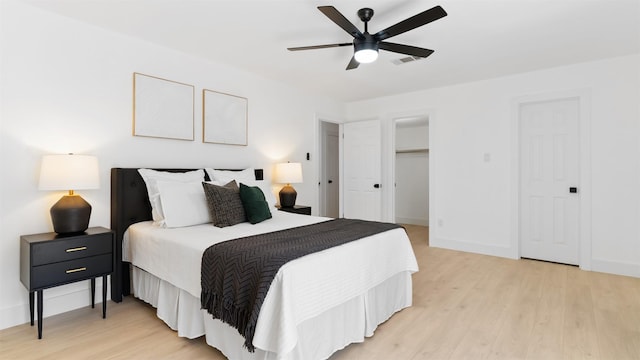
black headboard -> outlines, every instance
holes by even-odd
[[[152,220],[151,208],[145,183],[138,171],[139,168],[111,168],[111,229],[115,232],[116,242],[114,272],[111,277],[111,297],[114,302],[121,302],[123,295],[129,295],[130,283],[130,264],[122,261],[122,242],[124,233],[130,225],[138,222]],[[155,170],[171,172],[183,172],[192,171],[198,169],[153,169]],[[255,180],[263,180],[263,169],[255,169]],[[210,180],[205,170],[205,181]]]

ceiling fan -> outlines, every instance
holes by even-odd
[[[363,8],[358,11],[358,16],[364,23],[364,32],[362,32],[348,20],[333,6],[320,6],[317,8],[331,20],[352,36],[354,37],[353,42],[288,48],[288,50],[293,51],[317,49],[348,46],[354,46],[354,54],[346,69],[349,70],[357,68],[360,63],[370,63],[377,59],[379,49],[420,57],[426,57],[432,54],[433,50],[407,45],[400,44],[383,41],[389,38],[414,29],[439,19],[447,15],[444,9],[440,6],[436,6],[413,16],[374,34],[368,33],[368,23],[375,12],[369,8]]]

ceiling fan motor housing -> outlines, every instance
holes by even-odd
[[[353,42],[355,52],[362,50],[368,50],[366,49],[378,51],[379,47],[378,48],[379,42],[374,37],[374,36],[368,33],[364,33],[362,38],[355,38]]]
[[[354,39],[354,59],[359,63],[370,63],[376,60],[378,56],[379,42],[375,37],[366,32],[362,36]]]

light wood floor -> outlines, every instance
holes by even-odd
[[[414,275],[414,306],[396,314],[377,329],[375,335],[361,344],[353,344],[332,356],[331,360],[356,359],[636,359],[640,359],[640,279],[582,271],[575,267],[528,260],[512,260],[427,247],[427,228],[407,226],[421,270]],[[180,338],[155,316],[153,308],[128,296],[121,304],[108,303],[107,319],[102,320],[100,307],[80,309],[44,319],[44,339],[36,340],[37,329],[26,324],[0,331],[0,359],[225,359],[218,351],[206,345],[203,338],[192,340]]]

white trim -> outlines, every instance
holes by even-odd
[[[493,256],[516,259],[518,258],[512,256],[512,249],[508,246],[494,245],[484,244],[467,241],[448,238],[434,237],[430,235],[436,231],[430,229],[429,234],[429,246],[434,247],[467,252]]]
[[[320,182],[323,172],[323,163],[324,157],[322,141],[323,142],[322,122],[338,124],[339,128],[339,169],[338,167],[340,185],[342,182],[342,126],[343,121],[336,120],[337,116],[330,116],[318,113],[315,113],[315,120],[314,125],[315,129],[315,150],[317,159],[314,159],[314,154],[310,154],[311,158],[310,162],[317,160],[316,168],[317,170],[317,176],[314,182]],[[318,215],[322,214],[324,203],[323,198],[322,185],[319,185],[317,193],[317,208],[312,209],[312,215]],[[341,215],[342,213],[342,188],[339,186],[339,209]]]
[[[436,110],[430,109],[417,109],[400,112],[396,112],[387,114],[388,121],[390,128],[389,132],[390,136],[388,151],[383,150],[383,154],[388,154],[387,160],[388,168],[386,172],[383,166],[383,173],[388,174],[387,178],[382,180],[389,185],[383,187],[383,195],[389,203],[385,206],[383,201],[383,208],[385,207],[389,209],[387,213],[388,218],[387,221],[392,222],[397,222],[395,205],[396,203],[395,194],[395,187],[394,185],[396,177],[396,165],[395,161],[396,153],[396,132],[397,120],[416,117],[426,117],[429,122],[429,135],[428,143],[431,148],[431,122]],[[429,217],[431,217],[431,205],[433,193],[431,185],[432,183],[432,175],[431,155],[429,158],[429,205]],[[426,219],[426,227],[429,223],[429,219]],[[386,192],[386,189],[391,189]]]
[[[520,196],[519,191],[520,186],[519,165],[520,152],[519,147],[520,138],[519,117],[519,109],[523,104],[573,98],[578,98],[580,110],[579,120],[580,152],[580,239],[579,249],[580,253],[579,265],[582,270],[591,270],[592,264],[591,203],[592,188],[591,183],[591,89],[577,89],[523,96],[511,100],[511,151],[512,155],[511,162],[511,254],[507,257],[520,258],[519,217]]]
[[[338,149],[339,147],[339,124],[337,123],[320,120],[320,140],[319,163],[320,172],[318,177],[319,189],[319,198],[318,215],[323,216],[329,216],[327,213],[327,209],[328,185],[326,181],[327,177],[325,176],[327,171],[326,161],[325,160],[328,149],[328,139],[330,135],[334,135],[338,140]],[[335,126],[335,132],[330,129],[327,124]],[[338,169],[338,177],[339,175],[339,157],[338,159],[338,164],[334,164]],[[337,155],[339,156],[339,150]]]
[[[395,223],[395,186],[394,188],[395,177],[395,117],[383,118],[381,122],[381,179],[381,221],[383,221]],[[387,136],[384,134],[390,134]],[[385,142],[385,137],[387,138]]]
[[[428,145],[430,150],[429,155],[429,173],[428,177],[429,181],[429,225],[428,233],[429,239],[436,238],[437,224],[436,216],[437,206],[437,183],[433,174],[438,160],[438,156],[437,147],[434,134],[437,134],[437,120],[436,111],[432,109],[428,112],[429,120]],[[436,152],[433,151],[434,145],[436,146]]]
[[[339,215],[344,218],[344,123],[340,123],[339,126]]]
[[[592,259],[591,261],[592,271],[602,272],[607,273],[628,276],[640,278],[640,264],[602,259]]]

